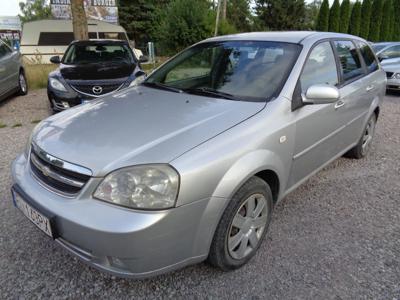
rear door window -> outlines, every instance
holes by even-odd
[[[365,74],[364,68],[362,66],[361,61],[356,48],[353,42],[346,40],[341,41],[334,41],[334,45],[335,45],[340,65],[341,70],[341,74],[344,82],[348,82],[353,80]]]
[[[377,60],[371,49],[366,43],[359,41],[356,42],[360,50],[361,54],[369,72],[373,72],[379,69],[378,61]]]

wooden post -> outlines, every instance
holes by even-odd
[[[72,22],[73,26],[74,38],[77,40],[86,40],[89,38],[88,35],[88,29],[87,20],[84,8],[83,0],[71,0],[71,4]]]

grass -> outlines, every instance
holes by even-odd
[[[39,119],[34,119],[36,120],[32,120],[31,123],[32,124],[37,124],[42,121]]]
[[[22,127],[22,123],[17,123],[13,125],[12,128]]]
[[[4,128],[8,126],[4,123],[0,121],[0,128]]]
[[[48,74],[55,69],[56,69],[57,66],[52,64],[25,64],[25,71],[28,83],[29,88],[33,90],[36,89],[46,88],[47,86]]]

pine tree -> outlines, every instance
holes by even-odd
[[[305,18],[306,20],[306,6],[304,0],[255,0],[256,8],[256,13],[260,22],[263,26],[272,30],[298,30],[306,28]]]
[[[351,12],[350,0],[343,0],[340,7],[340,27],[339,29],[341,33],[347,33],[349,25]]]
[[[349,28],[348,32],[353,35],[357,36],[360,35],[361,17],[361,10],[362,6],[360,1],[358,1],[354,4],[351,15]]]
[[[393,24],[392,29],[393,27],[392,36],[393,37],[391,37],[393,41],[400,41],[400,0],[394,0],[393,3],[393,8],[394,6],[393,13]]]
[[[379,41],[380,37],[380,32],[382,20],[383,10],[383,6],[384,2],[381,0],[374,0],[372,6],[372,10],[370,26],[370,30],[368,38],[369,41],[375,42]]]
[[[380,35],[379,40],[382,41],[390,41],[392,36],[392,29],[391,29],[393,17],[393,4],[392,0],[386,0],[384,3],[383,9],[382,20],[380,30]]]
[[[329,31],[332,32],[339,32],[340,28],[340,7],[339,0],[334,0],[334,2],[331,8],[330,7],[329,24]]]
[[[317,21],[316,28],[317,31],[328,31],[329,29],[329,0],[323,0],[323,1],[320,8]]]
[[[368,39],[369,35],[370,24],[371,14],[372,5],[371,0],[363,0],[362,4],[361,13],[361,22],[359,36],[360,36],[365,39]]]

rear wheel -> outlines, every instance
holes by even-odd
[[[208,260],[212,265],[225,270],[232,270],[240,267],[249,261],[259,248],[268,228],[273,207],[273,202],[271,190],[267,183],[258,177],[252,177],[239,189],[230,202],[223,214],[214,236],[209,255]]]
[[[376,123],[376,117],[375,112],[369,119],[361,137],[357,145],[345,154],[346,157],[358,159],[362,158],[366,156],[369,150],[374,136]]]
[[[26,95],[28,92],[28,88],[27,81],[25,75],[23,71],[20,71],[19,76],[19,85],[18,94],[21,95]]]

